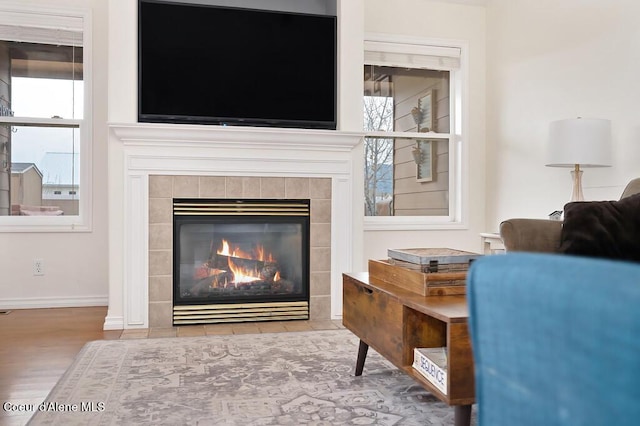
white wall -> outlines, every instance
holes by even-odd
[[[106,125],[107,109],[107,3],[103,0],[56,0],[55,7],[91,10],[93,25],[93,121],[92,148],[93,160],[90,165],[93,176],[93,230],[89,232],[17,233],[0,233],[0,307],[7,308],[54,306],[73,306],[106,305],[108,289],[107,215],[107,129]],[[43,7],[49,9],[54,5],[50,0],[20,0],[19,5]],[[44,259],[45,276],[33,276],[33,258]]]
[[[436,39],[463,41],[469,44],[469,67],[468,104],[464,106],[468,120],[468,131],[464,143],[468,143],[469,172],[465,180],[465,190],[464,195],[468,207],[467,228],[458,230],[392,231],[365,231],[362,262],[365,269],[367,259],[383,259],[387,257],[387,249],[392,248],[425,247],[446,247],[479,252],[482,248],[479,233],[488,231],[485,226],[485,35],[485,7],[481,5],[450,2],[419,0],[366,0],[365,5],[365,31],[369,33],[382,33]]]
[[[583,176],[584,195],[587,200],[618,199],[627,181],[640,175],[640,125],[638,103],[640,96],[640,27],[637,22],[640,11],[640,2],[633,0],[536,0],[491,0],[487,8],[488,82],[487,131],[488,157],[487,228],[496,230],[500,221],[512,217],[528,217],[545,218],[554,210],[561,210],[571,195],[571,181],[568,169],[545,167],[545,147],[549,122],[560,119],[579,117],[612,119],[613,145],[613,166],[609,168],[585,169]]]

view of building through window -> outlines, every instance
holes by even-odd
[[[5,41],[0,43],[0,99],[3,115],[15,117],[18,122],[2,126],[0,133],[0,155],[4,155],[0,166],[0,215],[79,215],[80,184],[80,131],[78,121],[83,118],[84,87],[82,77],[82,48],[70,46]]]
[[[449,159],[450,103],[449,72],[425,69],[364,65],[364,130],[366,134],[364,146],[365,164],[365,216],[447,216],[449,212]]]

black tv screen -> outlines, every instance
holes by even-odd
[[[336,16],[306,14],[179,3],[151,0],[139,0],[138,121],[144,122],[182,123],[336,129]]]

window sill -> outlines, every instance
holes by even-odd
[[[78,216],[56,217],[40,217],[14,216],[12,217],[0,217],[0,233],[39,233],[62,232],[88,232],[92,231],[91,225]]]
[[[364,231],[429,231],[452,230],[463,230],[468,229],[468,224],[461,221],[455,221],[448,217],[426,217],[422,216],[404,217],[365,217],[363,227]]]

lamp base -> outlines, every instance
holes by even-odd
[[[584,201],[584,198],[582,188],[582,177],[583,171],[579,169],[579,165],[576,165],[574,170],[570,172],[572,177],[573,183],[573,188],[570,202],[579,201]]]

